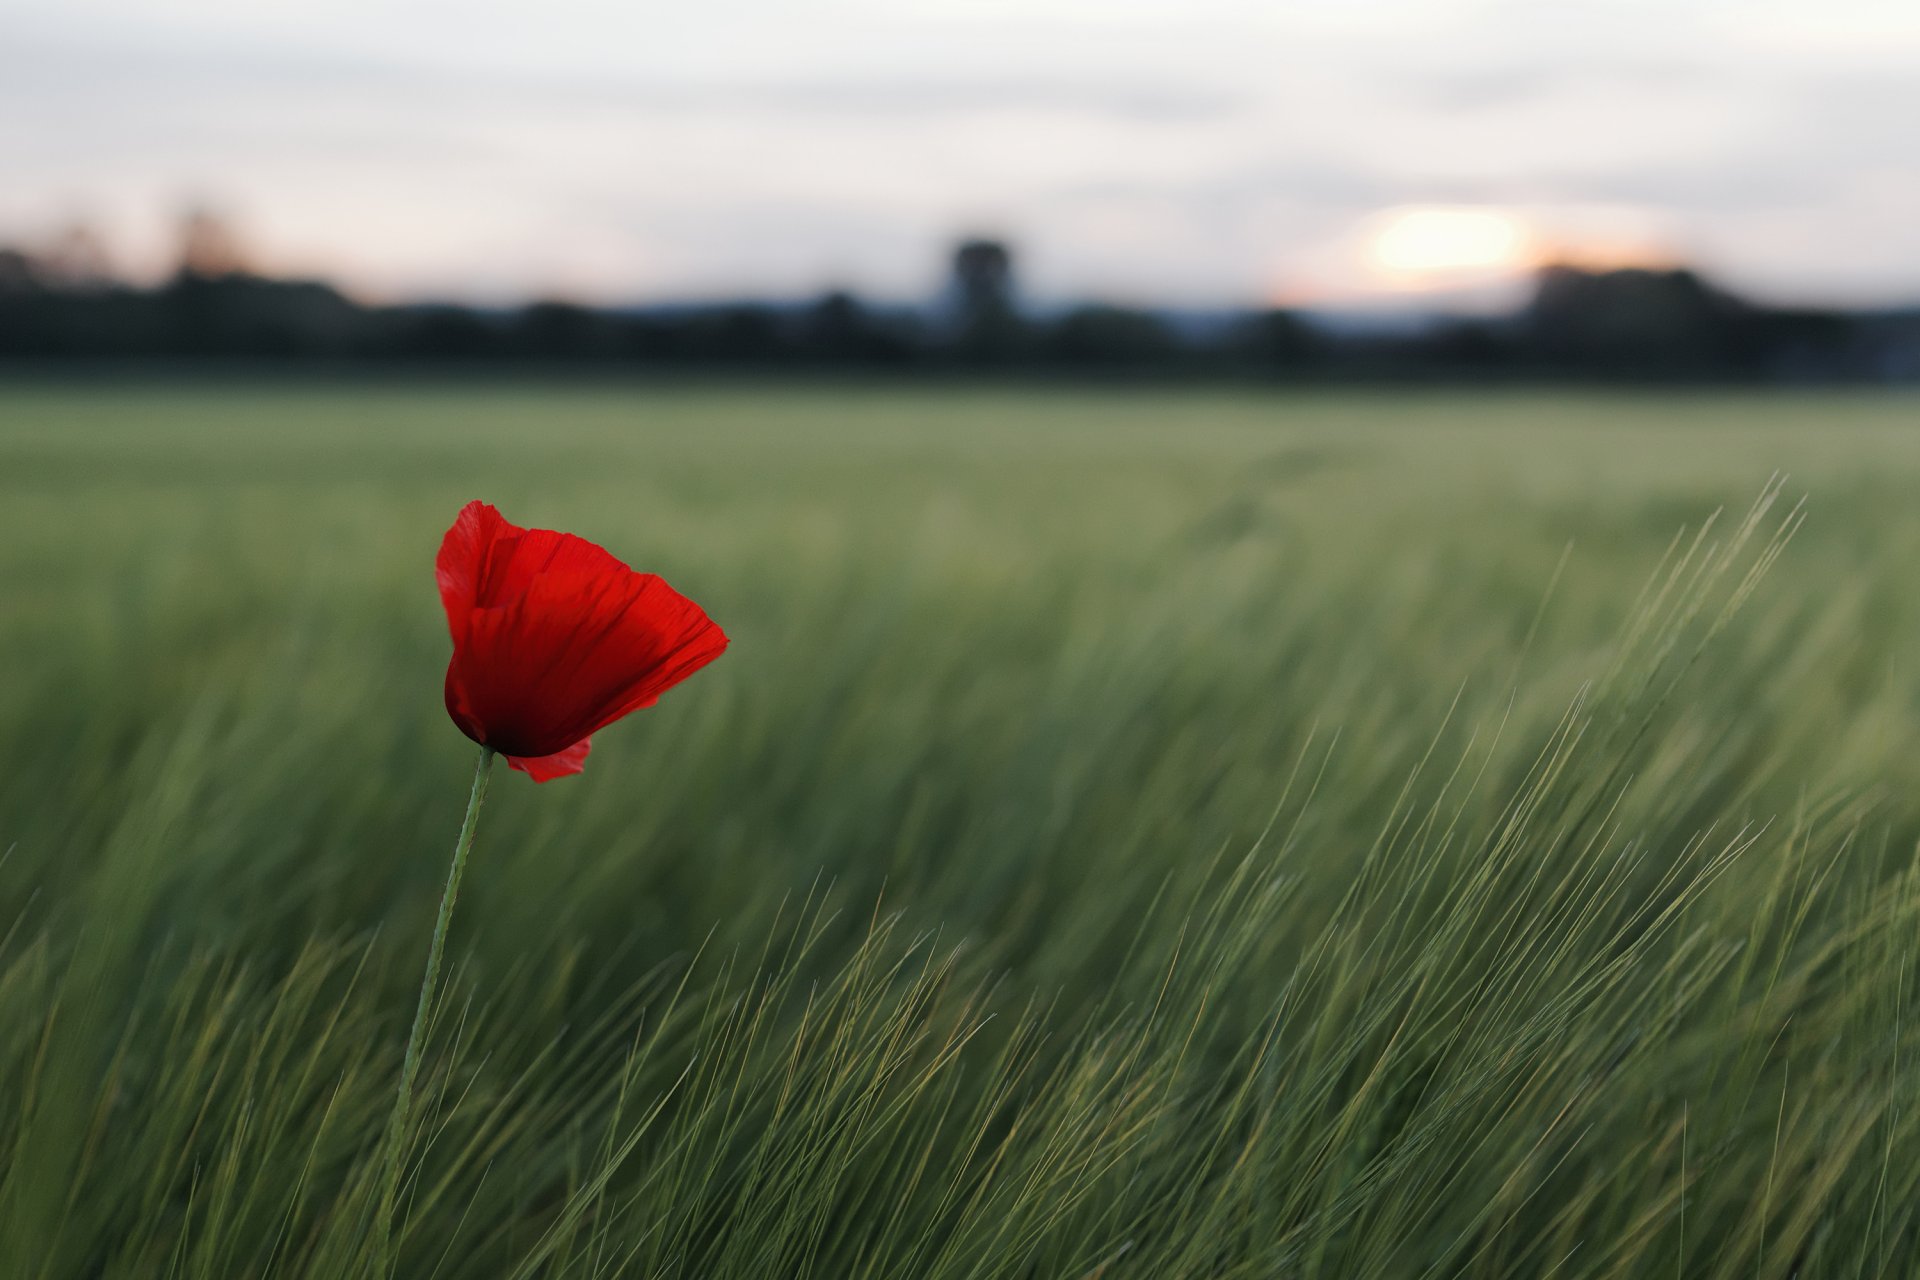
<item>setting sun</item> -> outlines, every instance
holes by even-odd
[[[1494,272],[1522,267],[1528,260],[1528,236],[1520,221],[1503,212],[1487,209],[1430,207],[1405,210],[1389,216],[1371,242],[1368,254],[1373,265],[1384,274],[1400,277],[1423,277]]]

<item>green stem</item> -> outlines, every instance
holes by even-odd
[[[391,1228],[399,1193],[414,1086],[437,985],[446,936],[489,780],[495,751],[481,747],[465,818],[458,838],[433,933],[415,1015],[407,1045],[398,1093],[385,1137],[384,1174],[375,1235],[379,1276],[391,1274]]]

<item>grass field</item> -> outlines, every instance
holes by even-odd
[[[1817,1277],[1897,1275],[1920,1246],[1920,401],[1888,397],[1333,395],[1031,391],[12,386],[0,404],[0,1277],[367,1276],[380,1140],[473,755],[440,704],[448,640],[431,573],[438,537],[467,498],[592,538],[696,597],[734,638],[718,664],[597,740],[585,775],[541,786],[498,772],[463,895],[412,1143],[399,1275],[455,1277]]]

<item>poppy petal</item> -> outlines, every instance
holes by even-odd
[[[506,525],[511,532],[495,540],[476,583],[475,606],[480,607],[505,607],[523,598],[534,582],[547,578],[615,582],[634,574],[632,569],[599,546],[573,534],[541,529],[521,530]]]
[[[537,783],[582,772],[590,749],[590,740],[584,739],[560,752],[538,757],[507,756],[509,767],[527,774]]]
[[[461,640],[471,611],[480,604],[480,594],[489,561],[495,557],[496,547],[505,541],[508,552],[527,531],[506,521],[496,508],[477,500],[467,503],[445,535],[436,560],[436,579],[456,645]]]
[[[587,738],[606,725],[646,705],[722,653],[728,639],[700,608],[655,575],[638,573],[602,548],[572,534],[514,526],[487,504],[474,502],[465,507],[444,540],[435,567],[454,645],[444,684],[448,714],[466,735],[506,755],[531,776],[548,778],[579,771]]]
[[[602,630],[588,634],[570,675],[579,718],[568,724],[590,734],[634,711],[653,705],[660,695],[718,657],[728,644],[727,637],[699,607],[654,575],[632,575],[631,594]],[[601,606],[610,614],[615,606],[610,600]]]
[[[694,604],[653,575],[567,572],[566,562],[578,553],[562,546],[549,571],[531,578],[525,595],[508,606],[474,610],[449,672],[449,709],[457,723],[484,725],[490,741],[510,752],[544,754],[586,736],[630,712],[651,704],[660,694],[718,656],[727,643],[723,632]]]
[[[473,709],[464,685],[458,677],[458,651],[450,662],[444,684],[444,698],[446,708],[450,716],[463,733],[477,743],[487,744],[486,728]]]

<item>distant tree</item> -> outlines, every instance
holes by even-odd
[[[1514,364],[1517,354],[1508,326],[1480,319],[1455,319],[1438,325],[1421,338],[1420,350],[1425,362],[1438,374],[1454,376],[1477,377],[1505,372]]]
[[[875,314],[850,293],[835,290],[823,296],[799,315],[796,326],[799,357],[839,366],[876,367],[898,366],[913,359],[918,336],[909,329],[904,317]]]
[[[0,295],[23,295],[37,293],[44,287],[37,261],[24,250],[0,246]]]
[[[844,291],[833,291],[823,296],[804,313],[800,322],[800,339],[804,353],[810,357],[836,363],[855,362],[863,357],[871,326],[864,309],[856,298]]]
[[[1876,356],[1886,349],[1882,339],[1891,331],[1884,320],[1878,323],[1838,312],[1805,308],[1799,309],[1755,309],[1747,319],[1752,344],[1759,350],[1767,373],[1775,379],[1794,382],[1825,381],[1847,378],[1885,379],[1889,371]]]
[[[680,354],[697,362],[764,364],[779,361],[791,349],[784,340],[779,319],[770,308],[751,304],[737,304],[691,314],[680,328]]]
[[[76,220],[66,225],[38,256],[38,267],[43,280],[52,288],[75,292],[97,291],[109,288],[115,281],[110,254],[103,237],[87,222]]]
[[[499,355],[504,345],[500,324],[465,307],[438,305],[401,308],[383,314],[383,322],[370,338],[367,355],[401,360],[464,361]]]
[[[1182,345],[1166,323],[1151,313],[1106,305],[1092,305],[1076,308],[1055,321],[1046,332],[1042,347],[1045,355],[1068,365],[1118,370],[1127,368],[1164,367],[1182,355]]]
[[[212,280],[248,273],[248,263],[237,234],[226,220],[206,206],[196,206],[187,211],[181,222],[178,276],[184,279]]]
[[[229,274],[216,277],[182,274],[153,297],[162,322],[161,346],[164,353],[199,358],[264,358],[279,359],[344,356],[360,350],[359,338],[369,329],[369,313],[322,282],[266,279],[244,274]]]
[[[1525,336],[1535,351],[1555,366],[1601,376],[1704,376],[1732,374],[1753,363],[1751,307],[1708,284],[1692,271],[1634,269],[1597,272],[1552,265],[1540,273],[1532,300],[1521,319]]]
[[[673,363],[681,358],[678,328],[673,322],[660,316],[644,314],[640,315],[622,315],[617,319],[619,357],[624,361],[651,364]]]
[[[514,353],[542,360],[571,360],[610,356],[618,352],[620,335],[616,326],[603,313],[565,302],[543,301],[528,306],[519,313],[511,327],[509,339]]]
[[[1250,316],[1227,336],[1227,346],[1262,372],[1290,375],[1303,373],[1323,359],[1327,344],[1315,330],[1291,310],[1277,308],[1258,312]]]

